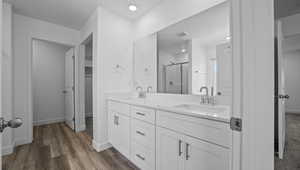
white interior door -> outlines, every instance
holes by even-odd
[[[67,52],[65,58],[65,92],[65,121],[68,126],[72,129],[74,130],[75,128],[75,102],[74,93],[75,91],[74,75],[75,60],[74,49],[72,48],[68,51]]]
[[[278,150],[279,158],[282,159],[283,157],[285,145],[286,124],[285,109],[285,101],[288,97],[285,93],[285,80],[284,63],[284,59],[282,49],[282,43],[283,39],[282,32],[282,25],[280,21],[277,21],[277,46],[278,66]]]
[[[217,65],[217,91],[219,103],[223,104],[227,104],[230,105],[232,100],[232,74],[232,50],[231,45],[230,43],[227,43],[219,45],[216,47]]]

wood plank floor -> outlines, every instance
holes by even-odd
[[[91,137],[84,132],[75,133],[63,123],[54,124],[34,127],[34,143],[18,146],[13,154],[2,157],[2,169],[5,170],[134,170],[138,169],[124,157],[115,150],[113,148],[99,153],[94,150],[91,145]]]
[[[300,170],[300,114],[286,114],[287,121],[286,122],[287,126],[286,133],[286,146],[284,155],[284,159],[281,160],[276,157],[275,158],[275,170]]]

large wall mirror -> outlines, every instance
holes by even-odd
[[[196,95],[205,94],[222,96],[225,101],[231,101],[232,91],[232,60],[230,36],[230,6],[229,2],[224,2],[217,5],[168,27],[152,35],[140,39],[135,42],[135,85],[146,89],[150,86],[153,91],[161,93],[184,94],[189,94]],[[203,88],[206,90],[199,90]]]

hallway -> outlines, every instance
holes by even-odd
[[[91,145],[91,137],[87,134],[85,132],[75,133],[63,123],[58,123],[56,124],[38,126],[34,127],[34,142],[26,145],[18,146],[13,154],[3,157],[2,169],[5,170],[73,170],[128,170],[137,169],[127,159],[122,156],[114,149],[109,149],[99,153],[94,150]]]
[[[275,163],[275,170],[300,170],[300,161],[299,163],[300,157],[300,115],[287,113],[287,128],[286,147],[285,152],[283,160],[279,160],[276,156]]]

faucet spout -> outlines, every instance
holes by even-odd
[[[204,86],[200,88],[200,90],[201,94],[203,90],[206,90],[206,96],[208,96],[208,87]]]

